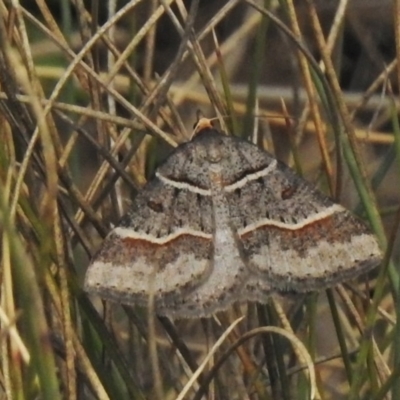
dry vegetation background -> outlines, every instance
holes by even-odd
[[[397,320],[400,283],[398,242],[400,178],[400,127],[398,117],[398,100],[400,69],[400,0],[323,0],[131,1],[12,1],[0,0],[0,224],[1,228],[0,399],[348,399],[400,399],[400,328]],[[145,310],[115,305],[87,296],[81,288],[87,264],[107,233],[127,209],[132,198],[171,149],[188,138],[199,108],[208,116],[218,116],[223,129],[259,143],[367,221],[375,231],[386,255],[381,268],[365,278],[322,293],[303,297],[275,298],[266,306],[242,305],[208,320],[173,321],[150,318]]]

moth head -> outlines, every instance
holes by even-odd
[[[196,136],[197,136],[200,131],[207,129],[215,129],[213,125],[211,120],[207,118],[198,116],[198,120],[197,121],[194,125],[192,134],[190,138],[191,140]]]

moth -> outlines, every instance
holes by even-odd
[[[382,255],[376,238],[365,224],[344,207],[335,203],[270,154],[253,144],[241,139],[223,134],[214,128],[207,119],[200,119],[193,140],[179,146],[156,171],[155,175],[135,198],[129,211],[106,238],[89,266],[85,279],[85,290],[106,299],[130,305],[147,306],[152,297],[156,314],[174,318],[205,317],[227,308],[234,302],[253,301],[263,303],[273,294],[279,292],[305,292],[323,289],[355,277],[377,266],[382,261]]]

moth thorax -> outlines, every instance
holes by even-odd
[[[214,188],[222,188],[224,185],[223,175],[222,173],[221,166],[217,164],[211,164],[209,168],[209,175],[211,183]]]

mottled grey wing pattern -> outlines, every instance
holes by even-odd
[[[375,238],[362,223],[346,210],[328,199],[274,158],[254,145],[239,139],[222,135],[213,129],[202,129],[192,141],[180,146],[157,171],[155,177],[136,198],[130,211],[110,234],[89,267],[85,283],[86,290],[113,300],[129,304],[147,305],[150,294],[154,295],[156,313],[176,317],[192,317],[207,316],[228,306],[235,301],[253,300],[263,302],[275,291],[306,291],[320,289],[352,277],[378,264],[382,256]]]
[[[226,195],[231,211],[231,218],[239,237],[246,259],[246,264],[254,275],[247,285],[246,297],[261,301],[265,301],[264,289],[266,282],[268,290],[271,286],[277,291],[293,291],[302,292],[322,289],[351,278],[379,264],[382,256],[376,238],[362,222],[350,212],[321,193],[282,163],[275,161],[275,167],[262,177],[247,182]],[[246,142],[235,142],[249,164],[259,154],[269,159],[273,157],[251,144]]]
[[[164,304],[173,307],[178,307],[185,297],[208,278],[211,272],[211,261],[213,252],[211,216],[212,212],[211,197],[203,198],[188,190],[175,188],[165,184],[157,177],[140,192],[134,201],[131,210],[122,219],[118,227],[109,234],[88,270],[86,280],[86,287],[104,297],[128,304],[148,305],[149,293],[154,293],[156,309],[163,309]]]

